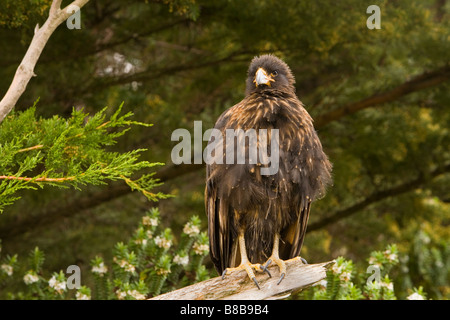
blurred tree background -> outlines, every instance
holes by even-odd
[[[445,0],[370,1],[230,0],[91,0],[81,10],[81,29],[69,29],[63,23],[50,38],[35,68],[35,74],[14,110],[25,111],[39,98],[35,112],[46,119],[56,115],[68,118],[73,108],[94,114],[107,106],[116,108],[124,101],[124,112],[133,111],[135,120],[155,125],[134,128],[121,138],[114,149],[123,151],[146,148],[143,160],[166,163],[156,173],[164,184],[156,189],[175,197],[152,203],[120,181],[100,187],[85,187],[80,191],[47,187],[41,190],[20,192],[21,199],[5,209],[0,218],[2,252],[24,257],[37,246],[46,254],[45,269],[64,270],[71,264],[81,266],[83,276],[96,254],[110,259],[116,242],[126,242],[143,216],[150,208],[157,206],[161,214],[161,224],[179,234],[192,215],[200,216],[203,231],[207,225],[204,206],[204,165],[192,164],[174,165],[171,161],[171,132],[180,127],[193,132],[193,121],[202,121],[203,130],[211,128],[220,114],[243,98],[247,68],[254,55],[273,53],[285,60],[295,73],[297,94],[312,116],[325,150],[334,165],[334,183],[326,196],[313,205],[302,256],[311,263],[326,261],[342,256],[366,268],[366,259],[371,252],[395,243],[399,249],[400,268],[390,271],[398,296],[403,299],[413,286],[422,286],[430,299],[450,299],[450,35],[450,2]],[[0,97],[5,93],[31,40],[36,23],[42,24],[48,16],[51,0],[8,0],[0,2]],[[381,29],[367,29],[367,6],[377,4],[381,10]],[[212,270],[212,264],[206,259],[206,267]]]

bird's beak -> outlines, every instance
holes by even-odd
[[[272,79],[262,67],[260,67],[257,71],[255,77],[254,81],[253,81],[257,87],[258,86],[264,84],[269,86],[272,84],[270,83],[276,80]]]

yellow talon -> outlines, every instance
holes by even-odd
[[[277,285],[281,283],[281,282],[284,278],[286,274],[286,262],[279,257],[279,234],[275,234],[273,246],[272,254],[264,265],[262,269],[268,272],[267,269],[270,265],[274,264],[278,265],[278,266],[280,270],[280,278],[278,282],[277,281]],[[305,260],[300,257],[295,257],[293,258],[285,261],[288,261],[299,260],[303,262],[301,263],[306,263],[306,260]]]
[[[249,278],[253,280],[253,281],[260,290],[260,287],[257,281],[254,273],[253,270],[254,269],[258,271],[264,272],[263,268],[262,268],[261,264],[251,264],[248,260],[243,262],[242,262],[238,267],[228,268],[223,271],[222,275],[222,279],[224,279],[226,275],[231,273],[235,271],[245,270],[246,271]]]
[[[231,273],[235,271],[245,270],[249,278],[253,280],[253,281],[260,290],[260,287],[256,279],[253,269],[257,271],[263,272],[267,272],[271,276],[269,271],[265,269],[259,264],[253,264],[249,261],[246,253],[245,240],[243,233],[241,233],[238,238],[240,248],[241,256],[241,263],[239,266],[225,269],[222,274],[222,279],[224,279],[226,275]]]

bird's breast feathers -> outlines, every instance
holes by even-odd
[[[285,97],[273,95],[266,95],[252,94],[233,107],[227,110],[222,116],[228,120],[226,124],[228,128],[240,128],[245,130],[249,129],[272,128],[276,128],[281,129],[281,126],[289,125],[294,127],[298,127],[304,122],[311,125],[312,121],[311,118],[295,95],[290,95]]]

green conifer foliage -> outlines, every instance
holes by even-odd
[[[57,116],[47,119],[35,117],[36,105],[23,112],[12,113],[3,122],[0,127],[0,195],[0,213],[7,206],[20,198],[18,192],[23,189],[32,189],[36,190],[45,186],[53,186],[63,188],[72,187],[79,190],[83,186],[104,184],[108,181],[123,180],[132,189],[138,191],[150,200],[155,201],[168,196],[161,193],[154,193],[150,190],[159,185],[153,174],[143,174],[137,178],[133,177],[141,170],[150,168],[163,164],[144,161],[139,161],[139,156],[146,149],[138,149],[126,152],[118,152],[110,151],[109,147],[113,146],[118,138],[126,133],[133,126],[150,126],[152,125],[131,120],[132,112],[121,115],[123,103],[109,118],[107,107],[91,116],[79,110],[73,110],[71,117],[67,119]]]

